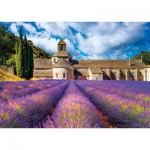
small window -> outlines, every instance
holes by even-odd
[[[65,73],[63,73],[63,78],[65,78]]]
[[[63,50],[63,45],[61,45],[60,48],[60,50]]]

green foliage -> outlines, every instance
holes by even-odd
[[[11,56],[10,57],[6,62],[6,65],[9,67],[17,65],[16,64],[15,59],[15,55],[14,54]]]
[[[22,67],[24,68],[24,77],[27,78],[28,74],[28,66],[30,59],[29,61],[28,54],[29,50],[28,47],[28,43],[26,38],[26,34],[25,37],[23,41],[23,53],[24,51],[23,56],[24,62]]]
[[[33,45],[33,54],[34,58],[51,58],[51,55],[38,47]]]
[[[33,45],[29,40],[28,44],[29,46],[30,56],[29,54],[30,65],[28,65],[29,69],[29,78],[32,78],[33,76],[34,65],[33,54]]]
[[[31,45],[33,45],[31,41],[27,41],[26,37],[25,35],[24,44],[24,48],[23,46],[24,50],[24,70],[25,78],[28,79],[32,78],[33,76],[34,65],[33,56],[33,46]]]
[[[22,27],[20,30],[20,37],[17,39],[15,47],[16,53],[15,57],[16,63],[16,72],[18,77],[24,78],[25,77],[24,70],[24,51],[23,46],[22,33],[21,34],[22,30]]]
[[[15,56],[16,62],[16,70],[17,76],[18,76],[22,78],[29,79],[33,77],[34,62],[33,61],[33,51],[32,42],[28,41],[27,42],[26,34],[23,40],[22,33],[22,27],[20,30],[20,36],[17,41],[16,44],[16,58]]]
[[[10,32],[8,32],[6,27],[4,26],[0,26],[0,65],[6,65],[6,61],[11,58],[14,53],[15,55],[15,46],[16,38],[14,34]]]
[[[142,61],[147,65],[150,65],[150,52],[146,51],[141,51],[141,53],[133,57],[133,59],[141,59],[142,57]]]
[[[11,66],[15,66],[15,64],[14,60],[16,51],[15,52],[16,47],[15,49],[15,43],[18,41],[19,37],[16,37],[13,33],[9,32],[7,28],[4,26],[0,26],[0,65]],[[47,53],[43,50],[33,45],[32,44],[33,52],[33,57],[36,58],[51,58],[51,55]],[[19,34],[22,34],[22,32],[20,31],[21,33]],[[20,35],[21,37],[23,36],[21,35]],[[27,42],[32,42],[30,41],[29,41]]]

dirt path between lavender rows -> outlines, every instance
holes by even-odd
[[[105,127],[103,128],[116,128],[116,125],[110,123],[108,117],[107,116],[103,114],[104,113],[100,111],[89,99],[88,97],[87,100],[88,100],[91,104],[95,106],[95,109],[97,109],[99,113],[99,118],[103,123]],[[54,106],[51,112],[51,115],[49,115],[50,119],[57,106],[56,104],[55,108]],[[75,84],[80,91],[81,91],[85,97],[87,97],[85,94],[86,93],[83,93],[83,91]],[[65,91],[66,91],[65,89],[64,93],[65,95]],[[68,86],[67,85],[67,87],[68,87]],[[66,87],[66,89],[67,89],[67,88]],[[63,97],[63,96],[62,95],[62,97]],[[42,128],[42,125],[41,126]]]

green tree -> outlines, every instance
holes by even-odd
[[[24,69],[24,77],[27,78],[28,74],[28,62],[29,64],[28,60],[29,62],[28,53],[28,45],[26,35],[25,36],[23,42],[23,48],[24,52],[23,50],[24,54],[23,52],[24,65],[23,63],[24,67],[23,65]]]
[[[33,55],[33,43],[30,41],[28,41],[29,57],[30,62],[29,60],[30,64],[28,65],[29,69],[29,72],[28,77],[31,78],[33,77],[34,64]]]
[[[142,61],[147,65],[150,65],[150,52],[148,51],[143,51],[142,49],[141,53],[133,57],[133,59],[141,59],[142,57]]]
[[[20,30],[20,34],[19,38],[16,43],[16,70],[17,76],[18,76],[22,78],[29,79],[33,77],[34,62],[33,61],[33,46],[32,42],[28,41],[27,42],[26,34],[23,40],[22,28],[21,26]]]
[[[27,41],[26,35],[25,34],[24,43],[24,48],[23,46],[24,52],[24,68],[25,78],[28,79],[32,78],[33,76],[34,65],[33,58],[33,49],[32,45],[33,45],[31,41]]]
[[[143,61],[146,65],[150,65],[150,52],[145,52],[143,55]]]
[[[14,34],[8,31],[8,29],[4,26],[0,26],[0,65],[6,65],[6,61],[14,54],[15,54],[15,46],[16,38]]]
[[[17,76],[22,77],[20,78],[24,78],[25,77],[24,68],[24,56],[23,43],[22,30],[22,26],[20,29],[20,34],[18,39],[17,40],[15,47],[16,53],[15,57],[16,63],[16,72]]]

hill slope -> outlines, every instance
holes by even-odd
[[[24,80],[20,78],[11,74],[4,71],[0,69],[0,81],[22,81]]]
[[[33,45],[33,54],[34,58],[51,58],[51,55],[50,54],[46,52],[42,49],[38,47]]]

